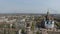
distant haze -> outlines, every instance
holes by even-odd
[[[36,14],[41,13],[46,13],[49,8],[50,11],[49,12],[53,14],[60,14],[60,0],[0,0],[0,13],[38,13]]]

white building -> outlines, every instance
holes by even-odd
[[[45,21],[45,27],[48,28],[54,28],[54,21],[49,20],[51,21]]]

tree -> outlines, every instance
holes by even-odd
[[[36,34],[40,34],[38,30],[36,33]]]
[[[34,23],[32,23],[31,30],[34,30]]]
[[[24,29],[24,27],[21,31],[22,34],[24,34],[25,33]]]
[[[16,25],[14,24],[12,24],[12,28],[16,28]]]

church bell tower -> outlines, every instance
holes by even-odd
[[[52,18],[49,13],[49,10],[48,10],[46,15],[45,18],[45,22],[44,20],[45,24],[45,28],[54,28],[54,20],[52,20]]]

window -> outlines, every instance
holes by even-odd
[[[47,21],[47,24],[49,24],[49,21]]]
[[[52,20],[51,23],[49,24],[52,24]]]

